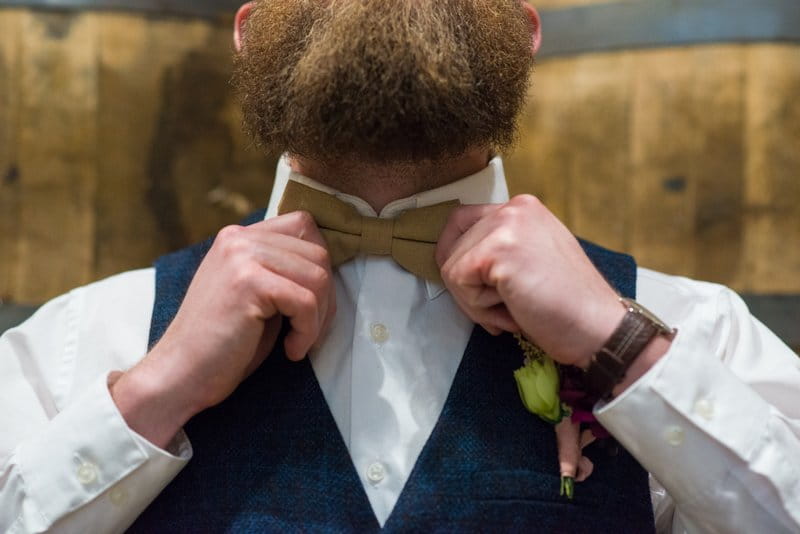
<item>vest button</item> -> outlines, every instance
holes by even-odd
[[[385,468],[383,464],[379,462],[373,462],[367,469],[367,477],[370,482],[375,485],[381,482],[385,477]]]

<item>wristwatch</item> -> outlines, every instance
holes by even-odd
[[[656,336],[661,335],[671,339],[675,336],[676,330],[668,326],[651,312],[634,300],[620,296],[619,301],[626,307],[627,312],[620,324],[605,344],[593,357],[589,366],[586,370],[585,383],[589,393],[603,399],[609,399],[613,388],[623,380],[625,374],[637,357]]]

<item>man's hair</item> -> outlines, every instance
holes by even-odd
[[[247,129],[261,147],[272,153],[286,152],[324,162],[351,158],[378,163],[398,163],[446,158],[476,147],[498,150],[508,149],[515,139],[517,119],[525,99],[533,62],[531,24],[518,0],[257,0],[245,27],[242,53],[236,54],[234,83],[240,93]]]

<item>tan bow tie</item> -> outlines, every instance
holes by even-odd
[[[441,275],[434,256],[437,241],[451,211],[460,204],[458,200],[406,211],[394,219],[387,219],[361,216],[354,207],[328,194],[291,180],[287,186],[278,209],[279,215],[295,211],[307,211],[313,216],[326,241],[333,266],[338,266],[360,255],[391,255],[400,266],[418,276],[441,284]]]

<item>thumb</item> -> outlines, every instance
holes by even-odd
[[[456,209],[451,213],[439,238],[436,249],[435,258],[440,269],[450,257],[456,245],[462,236],[471,229],[473,225],[486,216],[498,210],[502,205],[488,204],[482,205],[472,205],[462,206]]]

